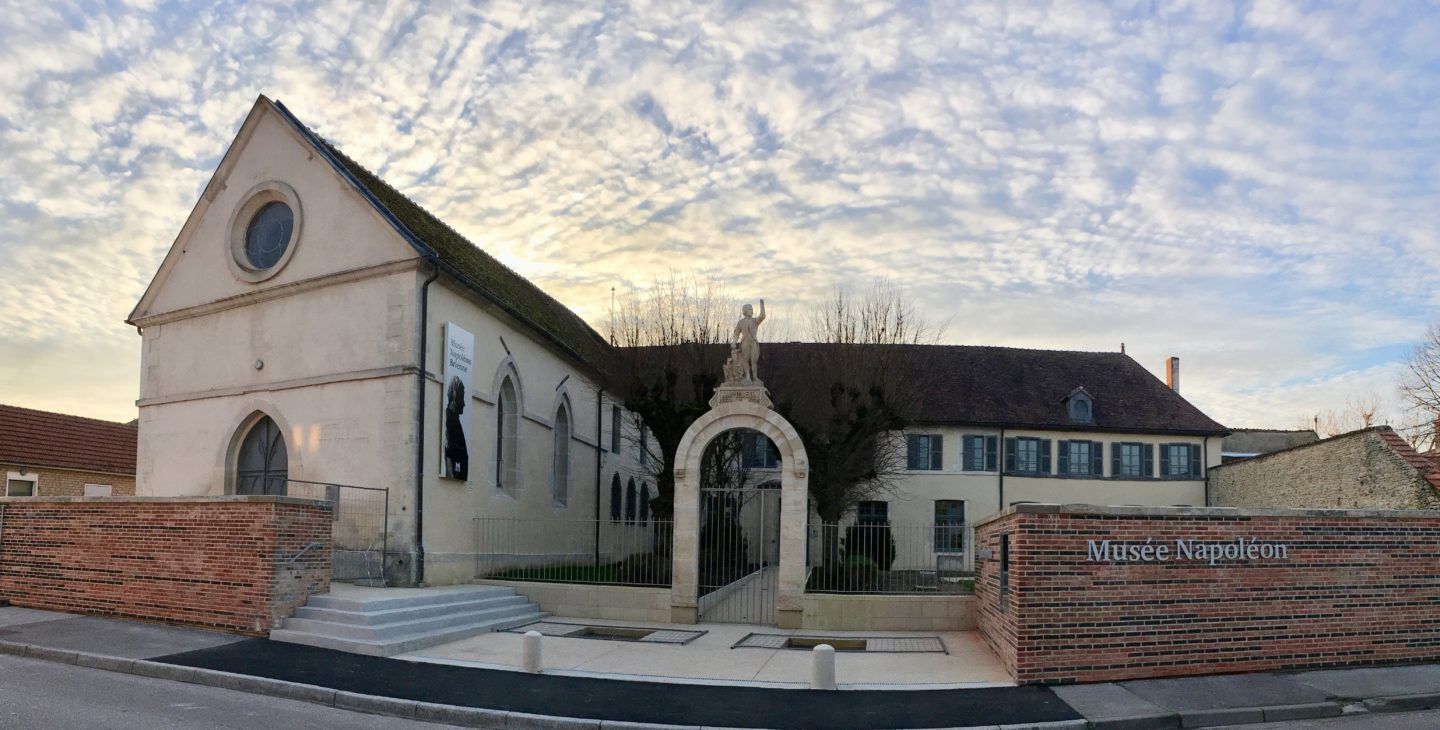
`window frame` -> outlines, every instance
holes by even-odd
[[[965,530],[967,514],[966,500],[952,499],[933,499],[932,512],[932,532],[931,547],[933,552],[938,555],[965,554]],[[941,515],[941,505],[959,506],[958,523],[951,521],[956,517],[952,514]],[[958,534],[959,547],[955,548],[951,540]],[[942,535],[944,535],[944,547],[942,547]]]
[[[1159,473],[1161,479],[1183,481],[1204,479],[1203,453],[1199,444],[1184,442],[1169,442],[1160,445]],[[1179,452],[1183,452],[1188,469],[1181,474],[1174,471],[1175,461],[1175,455]]]
[[[496,419],[494,484],[497,491],[513,498],[519,498],[520,472],[517,464],[509,464],[520,459],[520,392],[511,375],[507,373],[502,379],[496,397]],[[507,407],[507,385],[509,392],[509,403]]]
[[[943,444],[943,434],[931,433],[906,433],[906,470],[913,472],[931,472],[944,471]],[[916,466],[919,462],[914,451],[923,439],[925,444],[925,466]]]
[[[757,431],[750,430],[742,433],[741,468],[749,470],[777,470],[781,468],[781,462],[778,447],[763,434]],[[760,455],[763,443],[763,456],[757,464],[756,457]]]
[[[304,222],[304,212],[298,194],[289,184],[276,180],[268,180],[255,185],[244,194],[233,211],[227,227],[229,255],[227,259],[231,273],[239,280],[252,284],[262,282],[279,274],[286,266],[299,246]],[[250,224],[262,208],[269,204],[282,203],[289,208],[292,219],[291,231],[284,250],[274,264],[266,268],[256,268],[249,261],[246,246]]]
[[[883,500],[862,500],[856,503],[856,524],[863,525],[889,525],[888,502]],[[870,514],[867,515],[866,505],[870,505]],[[874,508],[875,504],[879,506],[878,512]]]
[[[611,453],[618,454],[622,451],[623,427],[623,412],[619,405],[612,404],[611,413],[611,426],[610,449]]]
[[[1006,474],[1021,476],[1053,476],[1052,452],[1052,440],[1047,438],[1031,436],[1014,436],[1006,438]],[[1035,466],[1034,470],[1021,468],[1021,452],[1024,444],[1035,444]],[[1014,458],[1012,463],[1010,447],[1011,442],[1015,447],[1013,454]]]
[[[961,439],[961,454],[960,469],[962,473],[997,473],[1000,467],[999,454],[999,436],[994,434],[962,434]],[[972,444],[978,444],[978,460],[980,468],[974,468],[975,462],[971,457],[977,455],[972,453]]]
[[[3,496],[20,498],[35,497],[41,496],[39,486],[39,475],[35,473],[23,474],[19,472],[7,472],[4,492]],[[30,485],[30,494],[26,495],[12,494],[10,492],[12,482],[28,482]]]
[[[573,433],[568,404],[563,401],[557,408],[552,431],[551,500],[554,507],[564,508],[568,506],[570,480],[571,442]]]

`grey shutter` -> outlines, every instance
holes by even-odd
[[[1097,441],[1091,441],[1091,475],[1098,477],[1103,476],[1104,465],[1104,443]]]
[[[986,471],[997,471],[997,457],[998,437],[994,436],[987,436],[985,439],[984,467]]]
[[[1060,474],[1067,474],[1070,472],[1069,445],[1069,440],[1060,440],[1058,443],[1058,470]]]
[[[1152,477],[1155,475],[1154,466],[1154,444],[1145,444],[1143,447],[1142,470],[1142,476],[1147,477]]]
[[[920,469],[919,454],[919,437],[915,435],[907,435],[907,469],[912,470],[916,470]]]
[[[930,438],[929,469],[938,471],[943,469],[943,435],[933,435]]]
[[[1005,439],[1005,471],[1012,472],[1016,470],[1016,459],[1017,439],[1013,437]]]
[[[1043,474],[1050,474],[1052,461],[1051,452],[1052,441],[1049,439],[1039,439],[1040,453],[1040,465],[1039,472]]]
[[[1192,444],[1190,450],[1191,476],[1199,477],[1205,469],[1201,463],[1201,446]]]
[[[1170,466],[1170,450],[1168,444],[1160,444],[1160,476],[1164,477],[1169,476]]]
[[[974,469],[973,462],[971,455],[971,446],[974,442],[975,436],[967,435],[962,435],[961,440],[961,471],[969,471]]]
[[[1111,476],[1122,476],[1122,462],[1121,457],[1124,450],[1124,444],[1120,443],[1116,443],[1111,445]]]

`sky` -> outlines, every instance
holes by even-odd
[[[740,299],[766,298],[772,321],[796,320],[837,285],[861,288],[880,277],[898,284],[951,343],[1128,352],[1158,375],[1166,355],[1182,357],[1182,394],[1228,427],[1297,427],[1312,414],[1374,392],[1397,408],[1399,366],[1440,310],[1440,3],[1432,2],[785,2],[781,0],[565,3],[266,2],[172,3],[147,0],[73,3],[0,0],[0,402],[120,420],[136,417],[140,338],[125,321],[258,94],[282,101],[309,126],[604,330],[611,294],[644,287],[673,270],[717,276]]]

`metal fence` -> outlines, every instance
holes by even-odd
[[[969,524],[917,524],[901,525],[885,523],[845,524],[811,522],[809,527],[807,592],[820,593],[919,594],[959,594],[972,592],[974,580],[973,529]]]
[[[332,522],[332,580],[343,582],[358,582],[370,585],[384,585],[384,564],[388,541],[388,489],[299,480],[287,480],[286,495],[294,497],[328,501],[333,505]]]
[[[508,580],[669,587],[671,578],[671,558],[672,522],[655,520],[629,522],[591,519],[544,519],[482,517],[474,519],[476,540],[476,577]]]

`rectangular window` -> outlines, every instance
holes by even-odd
[[[38,476],[30,475],[23,476],[17,473],[10,473],[7,477],[5,496],[12,497],[32,497],[38,495]]]
[[[1093,442],[1077,440],[1061,440],[1059,449],[1060,453],[1059,473],[1067,475],[1078,476],[1092,475],[1092,456],[1095,450]]]
[[[962,438],[962,471],[993,472],[997,470],[998,436],[967,435]]]
[[[1117,443],[1112,446],[1112,476],[1123,477],[1149,477],[1153,475],[1153,464],[1148,463],[1152,460],[1145,458],[1150,446],[1139,443]]]
[[[866,525],[881,525],[888,524],[888,503],[883,501],[862,501],[857,504],[857,524]]]
[[[612,405],[612,425],[610,449],[611,453],[619,454],[621,450],[623,431],[623,417],[621,408],[617,405]]]
[[[964,502],[960,500],[936,500],[934,507],[934,552],[939,553],[956,553],[964,551],[964,535],[965,515]]]
[[[1200,446],[1196,444],[1175,443],[1161,445],[1161,462],[1160,469],[1162,477],[1176,479],[1199,478],[1201,474],[1201,463]]]
[[[1006,438],[1006,472],[1021,474],[1049,474],[1051,470],[1051,440],[1031,437]]]
[[[907,468],[911,470],[931,470],[938,471],[943,468],[943,439],[941,435],[918,434],[907,435]]]
[[[741,449],[741,464],[744,469],[779,469],[779,457],[778,450],[772,442],[760,433],[750,432],[743,435]]]
[[[103,484],[85,484],[83,487],[85,497],[105,497],[112,496],[113,490],[111,485]]]

